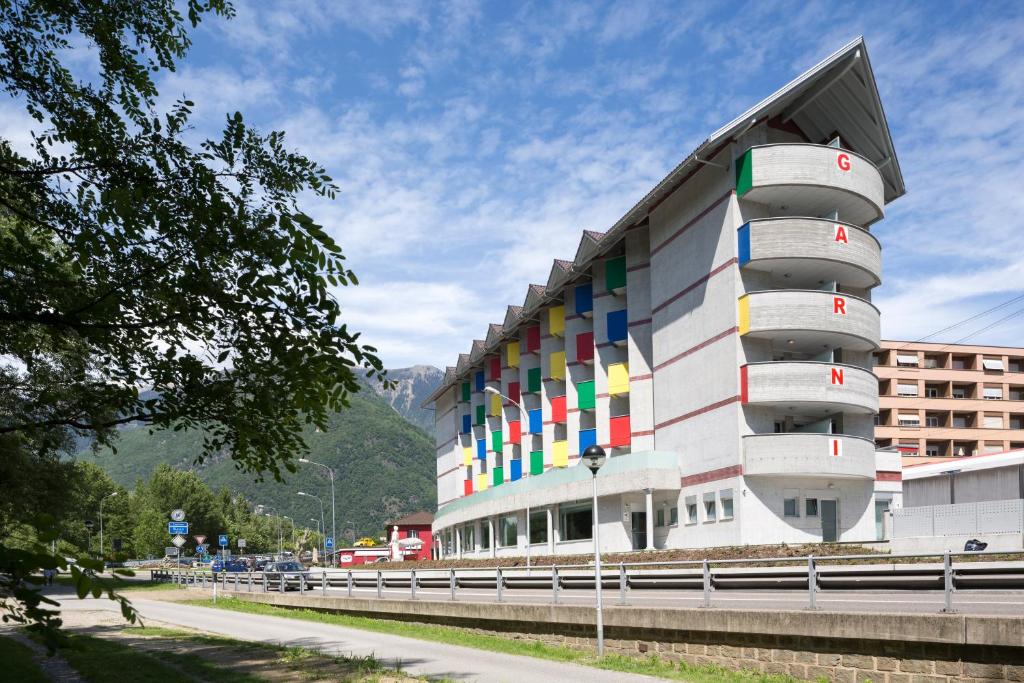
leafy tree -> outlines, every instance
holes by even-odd
[[[191,534],[204,534],[211,538],[226,531],[226,520],[216,498],[207,486],[192,472],[177,470],[161,464],[148,482],[138,485],[134,493],[137,519],[133,535],[136,551],[141,554],[163,555],[163,550],[169,541],[167,526],[171,511],[179,508],[185,511]]]

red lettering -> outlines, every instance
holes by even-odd
[[[846,315],[845,307],[846,303],[845,299],[842,297],[834,297],[834,314]]]
[[[835,242],[842,242],[848,244],[848,237],[844,226],[840,225],[835,225]]]
[[[844,370],[841,368],[831,368],[831,383],[834,385],[844,385]]]
[[[849,155],[845,153],[839,153],[837,157],[837,164],[839,169],[845,172],[851,170],[851,161]]]

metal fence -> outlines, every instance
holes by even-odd
[[[893,538],[907,538],[937,536],[981,536],[987,534],[1024,533],[1024,499],[1006,500],[901,508],[892,511]]]
[[[943,611],[954,612],[952,594],[957,589],[1024,589],[1024,552],[1009,553],[920,553],[916,554],[765,558],[754,560],[717,560],[622,563],[603,565],[600,579],[602,588],[618,593],[618,604],[627,605],[632,591],[655,590],[702,594],[702,607],[712,608],[714,592],[731,590],[800,591],[807,594],[807,608],[815,609],[818,592],[834,590],[892,590],[943,591]],[[337,596],[339,590],[351,598],[357,590],[364,598],[368,589],[379,598],[401,591],[407,599],[417,599],[417,590],[432,589],[431,598],[440,598],[442,589],[449,600],[459,600],[461,591],[491,591],[495,601],[502,602],[514,591],[533,590],[532,596],[558,604],[567,591],[595,589],[594,565],[574,565],[515,567],[327,570],[289,577],[252,572],[239,573],[184,569],[154,570],[152,580],[178,583],[184,586],[212,587],[215,580],[222,589],[245,592],[292,591]],[[1017,561],[982,561],[992,555],[1016,557]],[[954,559],[968,557],[972,560],[954,563]],[[912,562],[931,558],[931,563]]]

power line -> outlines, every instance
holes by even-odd
[[[1021,294],[984,311],[981,312],[913,341],[909,341],[893,350],[899,350],[912,344],[924,342],[929,339],[962,326],[996,311],[1019,301],[1024,300],[1024,294]],[[976,334],[985,330],[979,330]],[[960,342],[953,342],[954,344]]]

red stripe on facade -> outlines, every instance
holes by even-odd
[[[653,378],[653,374],[646,374],[644,375],[632,376],[629,378],[631,382],[638,381],[644,381],[649,380]]]
[[[656,314],[679,299],[703,284],[707,283],[714,276],[726,270],[738,262],[737,258],[733,257],[715,268],[700,278],[652,309],[652,313]]]
[[[689,486],[722,480],[742,475],[742,465],[736,465],[692,475],[682,477],[681,482],[682,486]]]
[[[902,481],[902,473],[897,471],[898,472],[888,471],[876,471],[876,481]]]
[[[650,253],[652,257],[662,249],[679,237],[705,217],[719,205],[733,194],[736,191],[733,189],[723,195],[698,214],[692,219],[658,245],[652,248]]]
[[[457,471],[466,467],[465,465],[461,465],[443,472],[437,475],[437,479]]]
[[[653,320],[650,318],[628,322],[628,327],[635,327],[650,324]]]
[[[735,333],[738,333],[738,327],[733,327],[718,334],[704,341],[693,347],[682,352],[655,366],[654,371],[660,370],[702,349]]]
[[[745,365],[740,368],[740,400],[743,405],[747,404],[748,400],[748,367]]]
[[[732,397],[716,402],[690,412],[665,421],[655,425],[655,429],[660,429],[669,426],[717,409],[739,401],[740,397],[737,395]]]
[[[651,436],[655,434],[654,430],[648,430],[642,431],[631,432],[631,437],[646,436]]]

